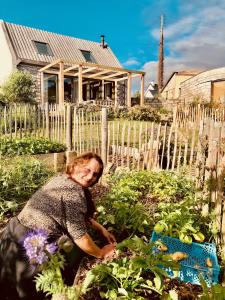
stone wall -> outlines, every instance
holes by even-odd
[[[118,82],[117,87],[117,93],[118,105],[121,106],[126,106],[127,104],[127,85],[126,81],[120,81],[122,82]]]
[[[41,103],[41,76],[39,72],[38,71],[40,68],[40,66],[25,64],[22,63],[17,66],[18,70],[25,71],[29,72],[32,76],[34,80],[35,84],[36,100],[37,102]]]
[[[212,101],[211,100],[211,86],[212,82],[223,79],[225,79],[225,67],[221,68],[220,68],[207,71],[201,73],[189,79],[182,83],[181,84],[181,98],[185,103],[189,103],[195,100],[200,100],[208,102]]]
[[[147,99],[145,99],[145,105],[150,106],[153,108],[157,109],[164,108],[170,111],[172,111],[174,107],[177,107],[179,105],[184,105],[184,101],[180,99],[171,99],[167,100],[163,99],[154,99],[150,101]]]

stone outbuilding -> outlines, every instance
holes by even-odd
[[[223,68],[218,68],[202,72],[193,77],[192,77],[181,83],[181,90],[180,97],[185,103],[189,103],[195,101],[211,102],[211,101],[219,103],[225,104],[225,67],[221,67]]]
[[[202,71],[198,70],[184,70],[186,71],[181,71],[173,72],[167,81],[163,88],[161,92],[161,96],[163,100],[174,100],[179,98],[181,94],[181,84],[185,81],[200,73]]]

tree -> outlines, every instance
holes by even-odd
[[[136,91],[134,94],[134,98],[136,98],[140,99],[140,91]]]
[[[3,95],[7,102],[33,102],[35,98],[35,84],[31,74],[21,71],[16,71],[12,73],[11,73],[8,78],[3,84],[1,88],[1,91]]]

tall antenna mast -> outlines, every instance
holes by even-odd
[[[163,25],[164,19],[163,15],[161,15],[160,22],[160,42],[159,47],[158,64],[158,89],[159,93],[161,91],[163,87],[164,71],[164,44],[163,29]]]

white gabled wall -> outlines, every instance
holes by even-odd
[[[0,20],[0,86],[4,81],[14,69],[13,62],[13,58],[11,53],[3,26],[4,26],[3,21]]]

